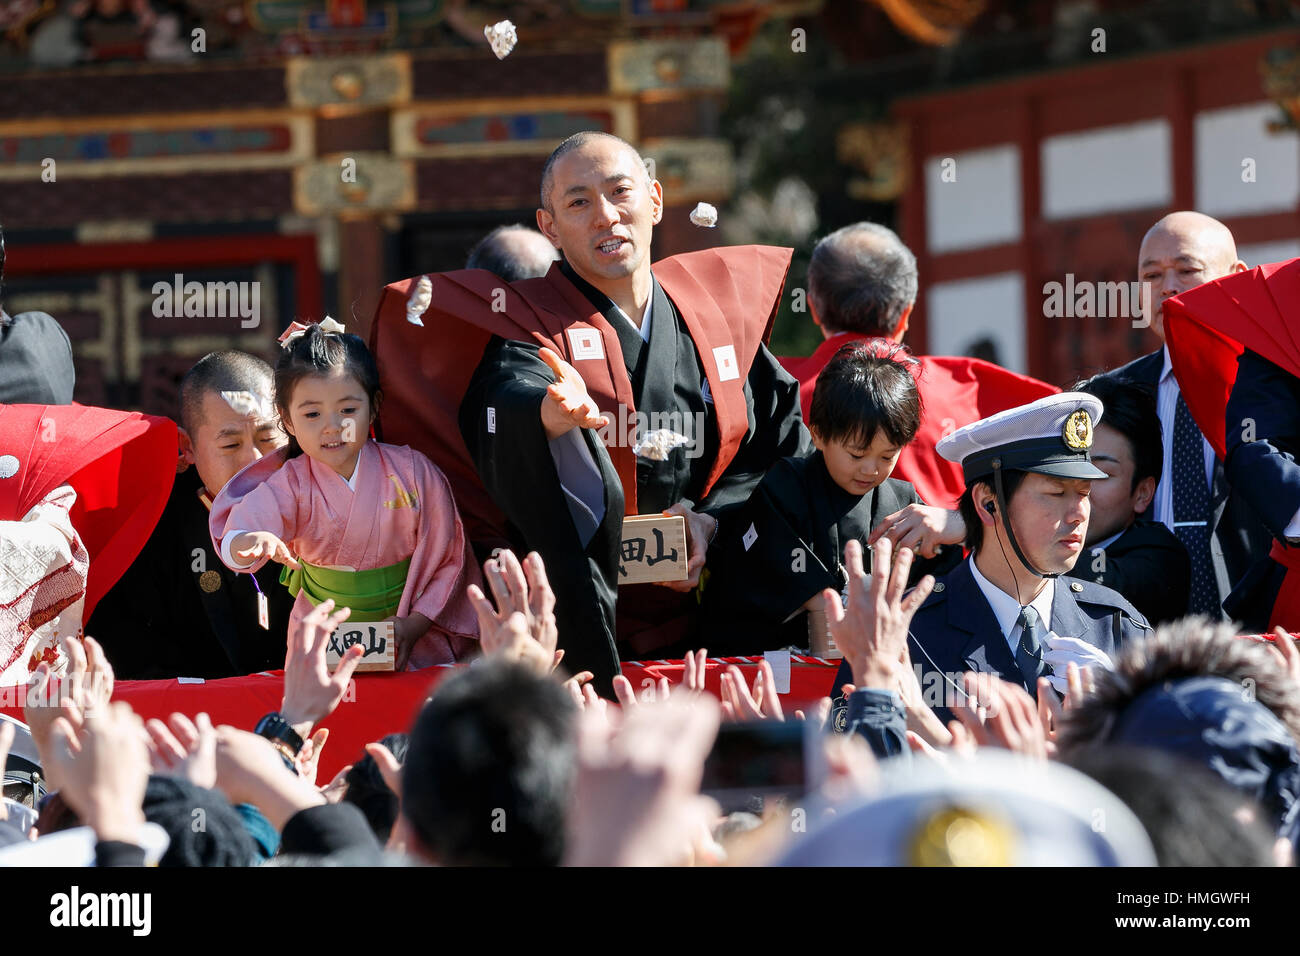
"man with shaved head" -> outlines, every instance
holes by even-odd
[[[799,416],[799,388],[763,345],[784,286],[792,250],[757,246],[707,249],[651,263],[652,232],[665,214],[664,190],[633,146],[605,132],[583,132],[562,141],[542,169],[537,227],[561,256],[543,278],[506,283],[479,270],[420,277],[388,286],[371,334],[386,392],[380,423],[387,440],[405,442],[426,452],[449,477],[472,541],[497,540],[540,552],[557,596],[556,613],[566,666],[593,671],[602,690],[609,690],[620,657],[643,659],[676,654],[693,643],[698,602],[694,595],[721,512],[743,503],[767,469],[782,457],[808,452],[811,443]],[[623,517],[665,512],[685,518],[688,578],[668,585],[634,584],[620,588]]]
[[[212,500],[231,477],[287,441],[272,412],[272,368],[259,357],[232,349],[203,356],[182,379],[180,390],[181,423],[176,474],[168,504],[140,555],[99,605],[85,630],[102,644],[119,678],[133,679],[184,677],[220,678],[282,667],[292,599],[278,581],[278,568],[267,568],[255,576],[230,573],[212,548],[207,519]],[[261,624],[259,588],[266,600],[266,627]]]
[[[559,255],[548,239],[539,232],[521,225],[498,226],[474,246],[466,263],[466,269],[485,269],[509,282],[544,276]]]
[[[1107,374],[1144,383],[1155,390],[1163,442],[1163,466],[1153,502],[1144,515],[1168,526],[1184,545],[1191,560],[1191,586],[1188,613],[1205,614],[1217,620],[1226,617],[1221,604],[1268,543],[1268,535],[1255,511],[1229,484],[1222,464],[1188,412],[1166,345]],[[1138,255],[1138,278],[1143,283],[1150,327],[1164,344],[1163,303],[1167,299],[1201,284],[1248,268],[1238,257],[1232,233],[1220,222],[1196,211],[1180,211],[1168,214],[1153,225],[1144,236]]]

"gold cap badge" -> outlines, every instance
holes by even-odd
[[[1006,823],[981,812],[961,807],[949,806],[937,811],[921,822],[910,841],[908,864],[914,866],[1012,866],[1015,836]]]
[[[1066,418],[1062,431],[1062,439],[1068,448],[1078,451],[1089,449],[1093,442],[1093,424],[1089,413],[1083,409],[1079,409]]]

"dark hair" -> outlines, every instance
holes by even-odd
[[[327,333],[317,324],[313,324],[283,349],[274,371],[275,403],[283,425],[290,421],[289,406],[294,388],[301,379],[313,375],[327,375],[342,367],[358,381],[367,395],[373,414],[377,413],[381,397],[377,364],[365,343],[359,336],[348,333]],[[288,440],[287,458],[299,456],[303,452],[295,437],[284,427]],[[368,429],[368,422],[362,426]]]
[[[631,144],[619,137],[609,133],[598,131],[581,131],[570,136],[560,143],[548,158],[545,164],[541,180],[540,194],[542,207],[548,211],[552,211],[550,196],[553,185],[553,167],[558,160],[568,153],[599,139],[608,139],[623,144],[635,157],[641,170],[646,175],[647,185],[651,179],[644,160]]]
[[[238,350],[221,350],[204,355],[183,377],[180,384],[180,404],[181,424],[193,437],[194,431],[203,421],[203,398],[209,392],[244,391],[270,400],[273,372],[271,366],[259,357]]]
[[[359,808],[381,844],[387,842],[399,811],[399,797],[389,789],[374,758],[367,753],[356,761],[346,775],[346,788],[341,802],[351,803]],[[399,763],[405,763],[409,738],[405,733],[386,735],[380,742],[392,753]]]
[[[220,791],[202,788],[182,778],[153,774],[148,779],[142,807],[146,821],[160,825],[167,833],[170,843],[158,864],[162,867],[250,866],[258,862],[257,846],[239,814]]]
[[[0,316],[3,316],[3,284],[5,260],[5,248],[3,230],[0,226]]]
[[[1095,693],[1087,696],[1079,706],[1065,713],[1061,736],[1061,750],[1109,740],[1123,711],[1147,690],[1183,678],[1220,677],[1250,688],[1254,698],[1282,722],[1293,738],[1300,742],[1300,687],[1272,657],[1265,645],[1238,637],[1232,625],[1211,622],[1201,617],[1189,617],[1157,628],[1151,637],[1127,646],[1115,660],[1115,669],[1098,673]]]
[[[863,222],[846,226],[821,239],[814,247],[807,273],[810,299],[817,318],[828,330],[889,337],[894,335],[907,308],[914,303],[917,295],[918,277],[915,256],[891,229],[879,224]]]
[[[810,407],[809,423],[822,441],[851,442],[867,448],[880,432],[901,449],[913,439],[920,425],[922,409],[919,393],[911,369],[919,364],[906,348],[883,340],[851,343],[840,348],[818,376]]]
[[[1261,807],[1201,765],[1155,749],[1108,745],[1085,747],[1069,755],[1063,762],[1089,776],[1117,796],[1139,819],[1151,841],[1159,866],[1272,866],[1274,836],[1267,826]],[[1243,806],[1253,810],[1253,819],[1244,823],[1236,814]]]
[[[504,225],[494,229],[473,247],[466,263],[465,269],[486,269],[508,282],[544,276],[559,254],[539,232],[521,225]],[[521,240],[525,237],[540,239],[547,244],[550,254],[544,258],[535,254],[531,247],[522,255],[519,242],[509,242],[511,235]]]
[[[1103,375],[1099,375],[1077,384],[1070,390],[1090,394],[1102,401],[1104,411],[1100,423],[1114,429],[1126,438],[1129,443],[1135,466],[1130,493],[1145,477],[1153,477],[1158,483],[1163,469],[1163,450],[1162,433],[1154,390],[1150,386],[1129,379]]]
[[[489,659],[444,679],[420,714],[411,733],[403,777],[402,812],[421,843],[443,865],[559,865],[563,855],[565,824],[575,771],[575,709],[561,685],[512,662]]]
[[[1183,682],[1216,677],[1245,708],[1263,707],[1285,730],[1285,747],[1270,739],[1258,718],[1231,717],[1236,730],[1213,737],[1196,735],[1203,745],[1191,752],[1221,751],[1204,765],[1241,791],[1251,793],[1273,817],[1273,825],[1294,826],[1296,793],[1300,762],[1295,750],[1300,739],[1300,686],[1262,644],[1238,637],[1233,626],[1194,616],[1161,626],[1147,639],[1128,644],[1116,658],[1114,669],[1096,674],[1096,690],[1063,716],[1059,744],[1064,755],[1075,749],[1125,739],[1136,740],[1159,728],[1126,720],[1126,715],[1149,694],[1169,694]],[[1225,749],[1251,755],[1258,773],[1225,761],[1221,755]],[[1164,738],[1173,750],[1189,744],[1171,736]]]
[[[982,544],[984,527],[980,520],[974,501],[973,490],[976,485],[984,484],[992,494],[994,489],[992,475],[970,483],[959,499],[958,508],[966,528],[965,547],[973,552],[978,551]],[[1003,486],[1008,508],[1016,492],[1027,476],[1028,472],[1007,470],[1003,474]]]

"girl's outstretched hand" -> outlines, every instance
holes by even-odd
[[[231,543],[231,554],[240,559],[247,559],[247,567],[264,557],[295,569],[301,568],[300,564],[284,542],[273,533],[262,531],[240,533]]]

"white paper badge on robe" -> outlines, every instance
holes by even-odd
[[[582,360],[603,359],[605,356],[599,331],[593,328],[571,328],[567,330],[573,360]]]
[[[420,276],[407,301],[406,308],[406,318],[409,323],[423,328],[422,316],[428,309],[431,303],[432,288],[431,281],[427,276]]]
[[[718,218],[718,213],[715,207],[707,203],[699,202],[695,208],[690,214],[689,218],[692,223],[700,227],[707,228],[715,228]]]
[[[488,407],[486,415],[487,421],[487,430],[489,434],[496,434],[496,411],[494,407]]]
[[[718,373],[719,381],[728,381],[740,378],[739,368],[734,346],[728,345],[712,349]]]
[[[742,541],[746,552],[751,548],[756,541],[758,536],[755,525],[752,522],[748,529],[742,537]]]
[[[514,24],[508,20],[503,20],[484,28],[484,33],[494,53],[500,61],[504,59],[513,49],[517,43],[518,38]]]

